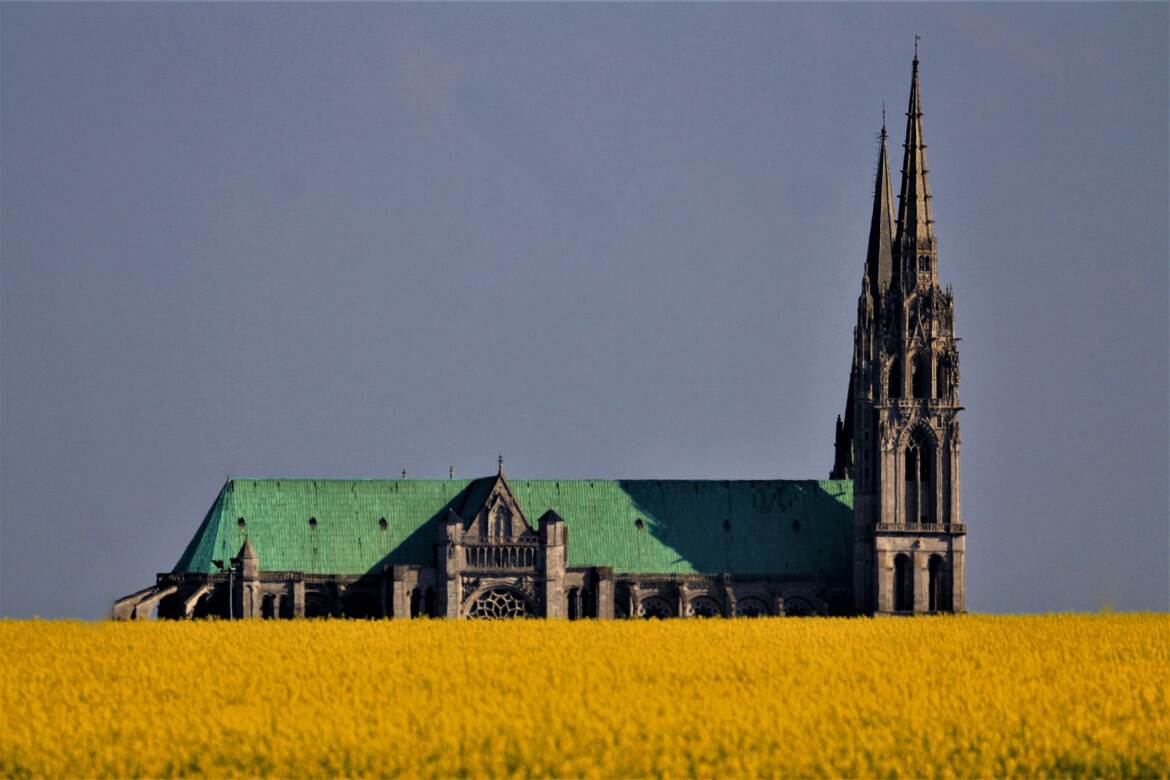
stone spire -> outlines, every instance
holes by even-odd
[[[892,257],[893,233],[893,199],[888,165],[887,134],[883,110],[883,122],[880,135],[881,141],[874,188],[874,197],[866,262],[866,277],[873,295],[877,296],[884,287],[891,283],[893,263]]]
[[[908,262],[923,250],[933,253],[933,226],[931,198],[927,177],[926,149],[922,129],[922,116],[919,86],[919,62],[916,54],[913,62],[911,91],[908,104],[906,132],[897,222],[896,243],[904,262]]]
[[[250,538],[246,537],[245,538],[244,542],[237,556],[236,556],[238,560],[255,560],[259,558],[250,542]]]

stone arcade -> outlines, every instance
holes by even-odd
[[[472,480],[228,480],[173,570],[157,576],[155,585],[117,601],[115,619],[221,617],[496,618],[530,616],[569,618],[915,613],[964,611],[964,545],[959,496],[959,373],[951,290],[940,288],[915,54],[896,217],[888,168],[886,129],[882,127],[868,246],[844,417],[837,420],[834,465],[828,481],[508,480],[501,461],[496,476]]]

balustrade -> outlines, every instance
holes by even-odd
[[[967,530],[964,524],[911,524],[879,523],[875,525],[875,530],[881,532],[894,532],[940,534],[965,534]]]
[[[522,542],[520,543],[500,543],[465,545],[464,564],[469,569],[535,569],[537,565],[537,555],[540,544]]]

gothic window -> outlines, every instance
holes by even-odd
[[[949,590],[948,574],[942,556],[936,554],[931,556],[928,566],[928,609],[933,612],[947,612],[952,610],[951,597]]]
[[[642,600],[638,606],[638,616],[647,619],[661,619],[673,617],[673,610],[667,600],[658,596],[651,596]]]
[[[917,355],[913,361],[912,366],[912,372],[911,381],[913,398],[920,399],[926,398],[926,361],[923,355]]]
[[[487,619],[502,619],[528,617],[534,616],[527,600],[509,588],[493,588],[484,593],[472,603],[467,615],[472,618]]]
[[[904,522],[928,524],[933,522],[933,508],[932,469],[933,455],[930,440],[920,428],[913,433],[906,447],[904,459],[904,470],[906,513]]]
[[[511,529],[510,524],[510,514],[506,506],[500,505],[495,511],[492,516],[492,538],[501,539],[509,538]]]
[[[746,617],[751,618],[762,617],[766,617],[770,615],[770,610],[767,605],[762,599],[754,597],[748,597],[737,600],[735,613],[737,617]]]
[[[919,271],[922,273],[928,273],[930,270],[930,259],[928,255],[923,255],[919,257]]]
[[[888,377],[887,399],[894,399],[902,397],[902,376],[900,359],[894,358],[890,365]]]
[[[265,619],[272,619],[276,617],[276,600],[274,594],[267,594],[263,596],[261,604],[261,616]]]
[[[786,597],[784,601],[784,612],[785,616],[794,617],[808,617],[816,614],[816,610],[811,602],[804,598],[798,597]]]
[[[620,587],[615,588],[614,609],[614,618],[625,619],[630,617],[629,605],[630,603],[630,594],[627,588],[618,586]]]
[[[713,598],[706,596],[698,596],[691,601],[688,607],[688,614],[690,617],[707,618],[722,617],[722,610],[718,602]]]
[[[901,612],[913,611],[914,602],[913,585],[913,574],[911,561],[909,556],[905,554],[899,554],[895,557],[894,566],[894,610]]]
[[[936,380],[936,398],[945,399],[949,398],[951,393],[950,380],[950,367],[949,362],[940,362],[937,373]]]

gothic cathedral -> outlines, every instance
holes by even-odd
[[[960,512],[959,362],[954,329],[953,291],[939,284],[937,240],[934,233],[916,54],[913,63],[897,214],[894,218],[884,123],[882,128],[866,263],[858,305],[852,362],[844,420],[838,418],[833,478],[854,481],[853,590],[856,607],[865,612],[921,612],[964,609],[964,529]]]
[[[348,617],[370,619],[539,617],[608,619],[938,613],[964,611],[964,528],[960,517],[958,365],[951,290],[941,287],[922,128],[917,53],[914,58],[897,216],[894,212],[884,121],[845,413],[837,421],[834,464],[829,480],[508,479],[499,460],[497,474],[472,479],[356,479],[228,479],[174,567],[157,575],[155,584],[116,601],[112,616],[123,619]]]

